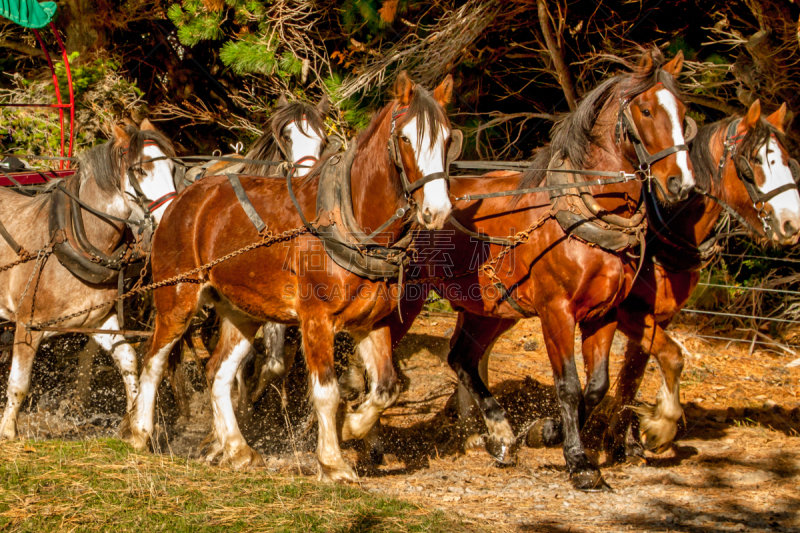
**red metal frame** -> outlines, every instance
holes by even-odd
[[[42,107],[58,109],[60,124],[60,151],[61,157],[65,157],[64,118],[64,110],[69,109],[70,113],[69,136],[69,147],[66,157],[72,157],[73,152],[74,134],[75,103],[70,64],[68,56],[59,33],[54,24],[49,24],[57,40],[65,67],[69,94],[69,104],[63,103],[58,80],[51,57],[37,29],[32,30],[44,52],[53,80],[57,104],[40,104],[36,103],[16,104],[0,104],[5,107]],[[19,175],[15,174],[15,179],[24,184],[41,183],[46,182],[36,173],[24,173]],[[59,169],[66,170],[70,167],[70,162],[61,160],[59,164]],[[11,185],[9,179],[1,178],[0,185]]]

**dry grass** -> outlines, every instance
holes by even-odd
[[[447,518],[443,513],[394,499],[376,496],[357,488],[314,483],[307,478],[273,474],[267,470],[236,472],[178,458],[136,453],[128,446],[114,438],[77,442],[55,441],[17,441],[0,443],[0,531],[108,531],[157,530],[180,531],[409,531],[463,531],[468,528],[458,521]]]

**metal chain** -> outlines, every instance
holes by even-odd
[[[182,282],[200,283],[200,280],[191,278],[194,276],[232,258],[257,248],[271,246],[277,243],[289,241],[302,234],[309,233],[308,229],[304,226],[292,230],[288,230],[276,236],[270,230],[264,233],[262,239],[192,270],[161,281],[134,288],[118,297],[68,315],[35,324],[26,324],[27,329],[35,329],[54,325],[108,306],[137,294]]]
[[[37,259],[39,253],[47,249],[43,249],[34,254],[29,253],[31,252],[24,251],[20,255],[20,259],[17,260],[0,268],[0,273],[4,272],[14,267],[31,261]]]
[[[503,246],[499,253],[485,264],[478,268],[482,273],[491,279],[493,283],[502,283],[497,274],[498,265],[511,250],[521,244],[525,244],[529,241],[531,233],[545,223],[552,215],[551,211],[547,211],[535,222],[525,230],[517,233],[509,237],[509,244]]]
[[[142,286],[135,287],[129,291],[115,298],[65,316],[34,324],[27,324],[25,328],[34,329],[50,326],[66,321],[102,308],[140,293],[183,282],[200,283],[199,279],[193,279],[194,276],[232,258],[257,248],[271,246],[277,243],[289,241],[303,234],[312,233],[304,225],[292,230],[288,230],[276,236],[269,231],[265,232],[262,239],[194,269],[161,281]],[[486,264],[455,275],[445,276],[437,276],[407,281],[406,284],[420,284],[459,278],[481,271],[495,282],[500,281],[496,274],[497,264],[514,248],[529,241],[531,233],[543,224],[552,215],[549,211],[525,230],[509,237],[509,244],[504,245],[500,253]]]
[[[496,274],[497,263],[501,261],[511,250],[521,244],[529,242],[530,234],[544,223],[551,216],[551,212],[549,211],[525,230],[507,238],[510,243],[503,245],[498,255],[490,260],[485,264],[480,266],[457,274],[451,275],[435,276],[406,281],[405,284],[413,285],[451,280],[467,276],[478,272],[482,272],[494,282],[500,281]]]

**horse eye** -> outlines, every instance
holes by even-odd
[[[761,156],[759,155],[758,154],[755,158],[755,162],[759,165],[763,165],[763,160]]]
[[[408,143],[411,141],[404,135],[400,135],[400,139],[405,142]]]
[[[652,116],[650,111],[647,109],[642,109],[641,111],[642,115],[646,117],[650,117]]]

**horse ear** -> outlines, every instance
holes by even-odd
[[[327,116],[330,110],[330,101],[327,94],[323,92],[323,95],[317,105],[317,109],[323,116]]]
[[[394,85],[393,92],[396,99],[403,105],[408,105],[411,100],[412,93],[414,88],[414,83],[413,83],[405,70],[400,72]]]
[[[684,55],[681,49],[676,56],[661,69],[675,77],[679,74],[682,69],[684,61]]]
[[[761,116],[761,110],[760,101],[756,100],[750,107],[747,113],[741,122],[738,128],[742,133],[751,130],[755,127],[759,120]]]
[[[649,50],[643,53],[638,63],[637,68],[644,72],[650,72],[653,67],[653,61],[652,52]]]
[[[453,80],[452,75],[448,74],[446,78],[442,82],[434,91],[434,97],[440,105],[445,106],[450,103],[452,99],[453,87]]]
[[[156,131],[156,129],[152,123],[146,118],[141,122],[141,123],[139,127],[140,131]]]
[[[782,133],[785,133],[784,127],[784,123],[786,115],[787,107],[786,103],[783,103],[780,108],[769,116],[766,120],[775,127]]]
[[[278,108],[283,107],[289,105],[289,103],[285,95],[286,94],[281,94],[278,99],[276,103],[276,107]]]
[[[126,130],[119,125],[115,123],[112,128],[113,132],[113,136],[116,141],[121,143],[124,142],[126,143],[131,139]]]

